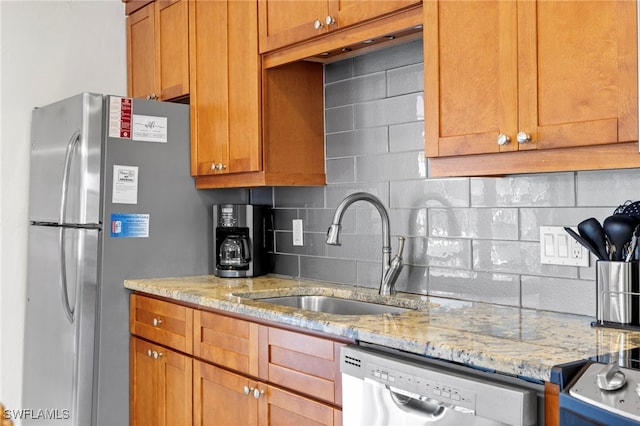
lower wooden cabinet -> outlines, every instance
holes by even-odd
[[[350,342],[285,329],[219,313],[186,307],[181,304],[133,293],[131,297],[130,346],[130,425],[262,425],[341,425],[341,378],[339,370],[339,357],[340,347]]]
[[[190,357],[159,345],[153,344],[131,335],[130,342],[130,381],[131,385],[130,406],[130,425],[135,426],[161,426],[188,425],[192,423],[192,368],[193,362]]]
[[[329,405],[318,402],[278,387],[266,384],[216,366],[196,360],[194,364],[194,425],[202,426],[239,425],[253,426],[264,425],[293,425],[297,426],[314,425],[341,425],[341,412]]]

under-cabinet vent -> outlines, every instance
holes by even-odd
[[[358,368],[361,368],[362,364],[362,362],[360,358],[356,358],[345,354],[343,360],[345,364],[348,364],[354,366]]]

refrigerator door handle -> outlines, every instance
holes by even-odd
[[[66,204],[68,188],[68,183],[72,156],[80,140],[80,131],[76,130],[72,135],[67,144],[64,164],[62,184],[60,200],[60,215],[59,224],[65,224],[66,208]]]
[[[65,241],[64,234],[65,228],[60,226],[59,233],[58,242],[60,258],[59,257],[60,265],[60,275],[61,295],[63,308],[68,320],[72,325],[74,322],[74,308],[70,305],[69,300],[67,276],[66,265],[66,260]]]

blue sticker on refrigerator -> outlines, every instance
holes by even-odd
[[[112,213],[111,216],[110,236],[113,238],[149,238],[149,214],[124,214]]]

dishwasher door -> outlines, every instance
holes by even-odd
[[[498,425],[529,426],[538,424],[537,413],[537,396],[534,390],[492,380],[470,368],[461,371],[441,365],[437,365],[357,346],[342,347],[341,357],[343,412],[343,425],[440,425],[473,426]]]

